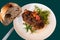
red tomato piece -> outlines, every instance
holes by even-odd
[[[40,20],[40,16],[38,15],[36,15],[36,20]]]

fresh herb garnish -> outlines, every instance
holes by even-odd
[[[33,34],[34,30],[33,31],[31,25],[24,23],[24,24],[26,27],[25,28],[28,33],[29,29]]]
[[[44,19],[44,23],[47,24],[49,23],[48,20],[49,11],[45,10],[43,11],[38,7],[35,5],[35,9],[34,9],[37,13],[38,11],[38,13],[42,18],[43,21]]]

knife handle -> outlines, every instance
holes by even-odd
[[[7,40],[10,35],[14,30],[13,26],[8,32],[2,39],[3,40]]]

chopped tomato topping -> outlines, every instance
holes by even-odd
[[[36,20],[40,20],[40,19],[39,15],[36,15]]]

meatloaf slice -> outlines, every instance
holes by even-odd
[[[24,22],[25,21],[27,24],[31,25],[33,29],[37,30],[36,29],[39,29],[44,27],[44,22],[38,14],[37,12],[34,11],[30,11],[26,9],[24,10],[24,13],[22,14],[22,17]],[[37,16],[36,15],[37,15]],[[37,18],[36,18],[37,17]]]

